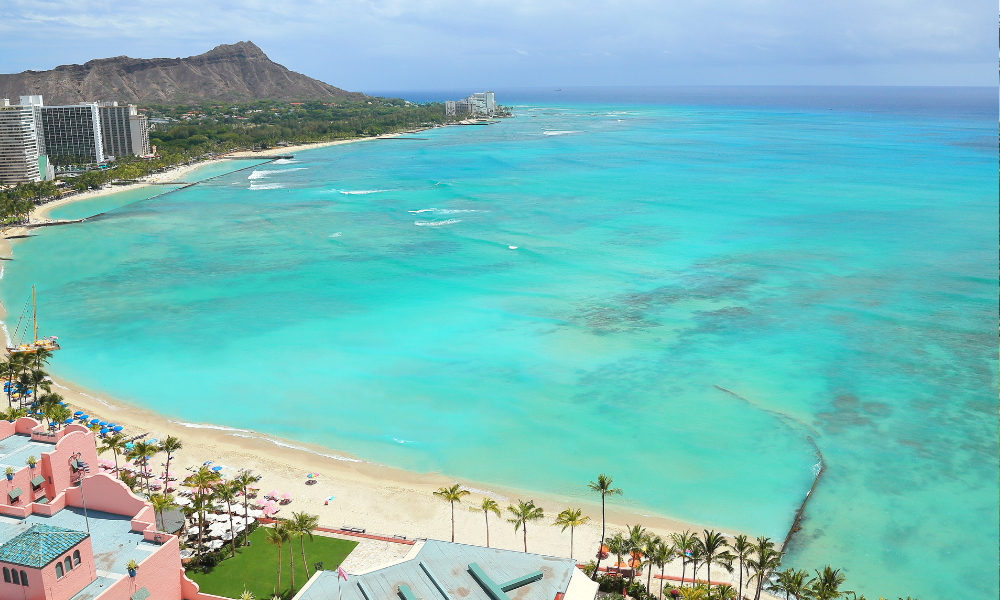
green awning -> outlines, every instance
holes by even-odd
[[[79,470],[80,468],[80,464],[78,460],[77,459],[73,459],[70,463],[70,465],[74,471]]]
[[[150,597],[151,593],[147,589],[146,587],[142,587],[130,596],[130,600],[145,600]]]
[[[32,479],[30,483],[34,486],[39,486],[45,482],[45,477],[40,475]]]
[[[48,504],[49,500],[44,496],[42,496],[34,501],[34,503],[41,504]]]
[[[9,499],[13,500],[17,499],[19,496],[23,494],[23,490],[19,487],[16,487],[8,493]]]

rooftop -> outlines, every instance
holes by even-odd
[[[54,526],[36,523],[32,525],[25,531],[17,535],[0,546],[0,561],[35,568],[41,568],[58,558],[64,553],[88,537],[87,533]]]
[[[128,574],[124,566],[130,558],[141,562],[160,546],[144,541],[142,532],[131,532],[131,517],[90,510],[86,512],[89,519],[90,538],[98,576],[114,578]],[[37,524],[80,532],[87,532],[87,525],[82,508],[66,507],[51,517],[35,514],[23,519],[0,517],[0,545],[8,542]]]
[[[565,592],[576,566],[575,560],[468,545],[428,540],[412,559],[359,575],[350,575],[348,583],[338,579],[336,571],[321,571],[301,593],[297,600],[399,600],[401,596],[408,599],[434,600],[552,600],[560,592]]]

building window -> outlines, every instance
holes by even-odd
[[[18,585],[20,584],[20,580],[16,569],[11,569],[12,583]]]
[[[73,565],[70,557],[68,555],[64,560],[64,564],[65,570],[67,573],[73,569]]]
[[[62,563],[56,563],[55,567],[55,571],[57,579],[61,579],[64,575],[64,571]]]
[[[80,552],[81,551],[77,550],[73,552],[73,564],[74,566],[78,566],[80,564],[81,560]]]
[[[28,581],[26,572],[23,570],[20,571],[21,581],[21,585],[27,587],[28,585]]]
[[[10,571],[11,570],[4,566],[3,571],[3,576],[4,582],[9,583],[11,583],[11,578]]]

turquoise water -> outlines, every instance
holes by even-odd
[[[21,306],[32,282],[38,284],[42,333],[61,336],[53,369],[72,381],[186,421],[212,422],[319,444],[393,466],[586,499],[585,484],[601,471],[614,474],[632,508],[782,539],[813,478],[818,445],[828,465],[786,563],[809,569],[829,563],[846,570],[850,587],[871,597],[996,598],[998,537],[997,158],[995,115],[610,103],[568,102],[518,107],[518,117],[487,127],[453,127],[399,139],[319,149],[115,210],[83,224],[56,228],[18,242],[0,288],[5,307]]]
[[[48,214],[48,218],[72,220],[98,215],[139,201],[146,200],[183,187],[182,185],[158,184],[137,188],[77,201],[53,208]],[[240,159],[212,162],[198,167],[184,177],[185,183],[198,182],[236,171],[245,169],[268,162],[264,160]]]

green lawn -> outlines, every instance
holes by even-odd
[[[259,600],[268,600],[274,595],[277,583],[278,549],[266,542],[266,528],[260,527],[250,536],[251,546],[237,549],[236,558],[227,558],[206,573],[196,570],[189,571],[186,575],[200,586],[200,592],[238,599],[245,589],[250,590]],[[306,560],[309,566],[310,576],[314,571],[314,564],[322,561],[324,570],[333,570],[338,567],[357,544],[356,542],[315,535],[312,542],[305,538]],[[306,583],[307,578],[303,567],[299,542],[296,537],[291,546],[294,555],[296,591]],[[289,557],[289,548],[286,544],[282,549],[281,597],[290,598]]]

